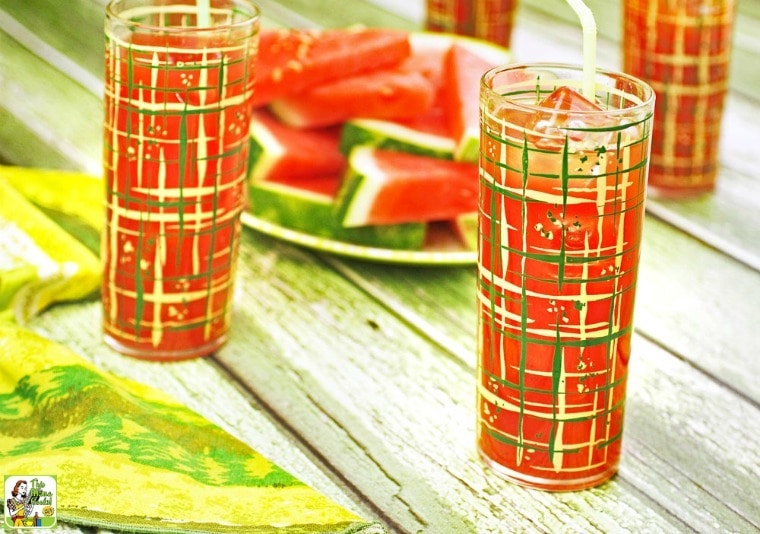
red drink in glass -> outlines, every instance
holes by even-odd
[[[597,71],[596,102],[590,102],[568,87],[581,87],[581,69],[562,65],[506,66],[489,71],[481,81],[481,136],[479,212],[478,309],[478,446],[485,461],[498,473],[519,484],[547,490],[573,490],[598,485],[616,472],[620,453],[634,301],[645,200],[653,100],[652,88],[627,75]]]
[[[108,6],[106,28],[104,161],[106,196],[106,219],[102,250],[104,270],[102,290],[104,331],[107,343],[124,354],[149,359],[171,360],[206,355],[224,343],[229,327],[233,285],[240,230],[240,216],[245,204],[250,120],[258,30],[258,10],[245,0],[212,1],[209,27],[198,27],[195,1],[159,3],[148,0],[116,0]]]
[[[649,180],[649,184],[657,193],[669,195],[691,194],[713,190],[716,180],[723,105],[727,91],[733,25],[736,7],[736,0],[625,0],[623,4],[623,70],[646,81],[656,90],[658,101],[655,117]]]
[[[510,46],[515,13],[518,5],[518,0],[426,0],[426,26],[428,30],[467,35],[490,41],[505,47]]]

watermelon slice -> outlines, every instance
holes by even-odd
[[[444,63],[444,76],[445,98],[450,130],[457,143],[455,154],[455,159],[460,161],[477,162],[479,149],[479,103],[480,79],[484,73],[497,65],[490,60],[455,42],[446,56]]]
[[[331,82],[294,96],[272,102],[269,107],[281,121],[291,126],[303,128],[323,127],[338,124],[352,118],[360,117],[382,119],[408,118],[430,108],[436,95],[436,87],[420,72],[400,68],[374,71]]]
[[[445,97],[443,73],[443,66],[445,58],[454,41],[454,36],[436,33],[421,33],[410,36],[412,55],[402,64],[402,68],[415,69],[429,79],[436,92],[433,103],[428,110],[409,119],[398,119],[397,122],[408,128],[429,134],[445,137],[452,137],[449,128]]]
[[[360,146],[353,149],[349,157],[349,165],[336,200],[337,215],[343,226],[350,227],[366,225],[398,224],[407,222],[452,219],[462,214],[477,211],[478,169],[476,164],[451,161],[365,146]]]
[[[409,36],[411,55],[395,67],[362,74],[328,83],[294,96],[274,101],[270,106],[273,112],[285,123],[304,128],[331,124],[356,118],[388,119],[440,135],[448,135],[448,126],[442,101],[443,60],[452,42],[451,36],[430,33],[424,34],[415,33]],[[436,103],[436,110],[431,109]]]
[[[250,212],[260,218],[284,227],[321,237],[365,246],[395,249],[416,250],[421,248],[424,242],[427,227],[421,223],[399,224],[350,228],[343,227],[335,217],[334,204],[334,196],[341,180],[337,175],[307,179],[295,179],[277,183],[273,182],[253,183],[249,187]]]
[[[261,31],[256,70],[256,88],[253,98],[253,106],[260,106],[277,99],[302,92],[314,86],[368,71],[394,66],[410,55],[409,33],[401,30],[352,27],[353,28],[318,30],[292,29],[265,29]]]
[[[372,144],[378,147],[451,159],[460,159],[471,162],[477,162],[478,142],[479,79],[488,68],[509,61],[510,57],[508,50],[489,43],[465,37],[433,33],[415,33],[410,36],[412,55],[398,68],[414,68],[427,77],[438,89],[435,101],[427,111],[411,119],[377,120],[356,119],[346,123],[341,141],[341,150],[346,154],[355,146],[361,144]],[[466,94],[458,89],[450,90],[448,85],[451,80],[456,86],[464,85],[455,79],[458,72],[465,76],[465,66],[458,66],[459,59],[472,60],[476,70],[471,81],[475,90]],[[462,115],[474,120],[474,130],[464,131]],[[449,68],[445,68],[445,62],[450,62]],[[461,124],[452,130],[452,125]]]
[[[250,130],[250,157],[249,178],[253,181],[274,181],[314,176],[332,175],[339,176],[345,168],[346,159],[339,149],[340,129],[336,128],[305,130],[296,129],[282,124],[267,111],[259,109],[253,113]]]

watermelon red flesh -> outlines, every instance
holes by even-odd
[[[251,129],[250,169],[249,176],[252,181],[280,181],[284,179],[294,179],[326,175],[340,176],[345,169],[346,159],[339,149],[340,128],[301,130],[284,125],[266,110],[255,110],[252,118]]]
[[[256,87],[253,99],[253,106],[261,106],[273,100],[302,92],[311,87],[359,73],[397,65],[410,54],[409,34],[403,30],[366,28],[348,28],[320,30],[288,29],[266,29],[261,31],[256,68]]]
[[[478,168],[476,164],[451,161],[363,146],[354,149],[349,158],[349,167],[336,200],[338,212],[344,226],[377,225],[452,219],[462,214],[477,210]]]
[[[411,117],[426,110],[431,107],[436,91],[432,83],[419,72],[403,69],[386,69],[362,74],[321,85],[303,93],[271,102],[271,109],[280,120],[294,127],[307,128],[321,127],[338,124],[353,118],[389,119]]]
[[[426,133],[448,137],[451,137],[446,106],[444,80],[443,81],[444,60],[452,44],[452,40],[449,36],[433,34],[413,34],[411,38],[412,55],[399,66],[400,69],[409,69],[420,73],[428,79],[434,88],[434,99],[428,109],[412,118],[402,118],[395,121],[405,126]]]
[[[443,94],[443,89],[435,90],[435,95],[432,104],[423,112],[411,118],[397,118],[393,120],[403,126],[404,126],[420,132],[444,137],[453,139],[450,129],[446,104]]]
[[[479,137],[479,102],[480,80],[484,73],[496,65],[485,59],[461,45],[454,43],[449,50],[444,61],[444,96],[449,122],[449,130],[458,144],[458,148],[455,154],[456,159],[473,162],[477,161],[477,141]]]

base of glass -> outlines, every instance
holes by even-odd
[[[496,462],[488,456],[478,447],[478,451],[483,461],[494,473],[512,483],[529,488],[552,492],[575,491],[591,488],[602,484],[607,481],[616,474],[618,468],[618,464],[613,464],[603,471],[590,476],[581,477],[569,479],[567,478],[559,479],[536,477],[515,471],[504,466]]]
[[[126,356],[144,360],[169,362],[170,361],[178,361],[207,356],[213,353],[225,343],[227,339],[227,334],[223,335],[203,345],[180,350],[156,350],[143,346],[137,347],[133,345],[126,344],[107,333],[103,335],[105,343],[114,350]]]

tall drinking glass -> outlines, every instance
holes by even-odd
[[[478,286],[478,447],[483,458],[497,473],[518,484],[548,490],[573,490],[597,485],[616,473],[620,452],[634,303],[645,200],[654,93],[647,84],[625,74],[596,70],[594,103],[579,95],[583,77],[580,66],[539,64],[498,67],[486,73],[481,80],[481,115]]]
[[[510,47],[515,15],[518,5],[518,0],[426,0],[426,29],[433,31],[439,31],[471,36],[490,41],[505,47]]]
[[[660,195],[683,196],[714,190],[719,164],[719,144],[724,103],[727,92],[736,0],[623,0],[623,70],[652,84],[657,94],[658,104],[655,117],[649,183],[652,191]]]
[[[193,0],[113,0],[106,9],[104,164],[106,219],[102,245],[103,267],[102,301],[105,341],[123,354],[147,359],[172,360],[207,355],[224,343],[229,329],[234,276],[240,233],[240,216],[245,203],[251,105],[258,40],[259,10],[247,0],[212,0],[206,12]]]

